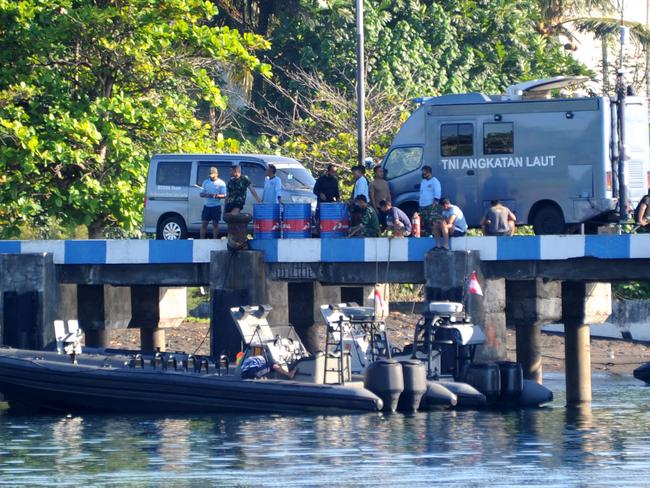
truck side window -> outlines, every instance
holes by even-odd
[[[484,123],[484,138],[483,142],[484,150],[484,154],[512,154],[514,150],[514,141],[513,122],[505,122],[501,123]]]
[[[423,149],[422,147],[399,147],[392,150],[382,165],[385,171],[387,181],[418,169],[421,164]]]
[[[156,185],[163,186],[188,186],[190,181],[191,161],[183,162],[160,161],[157,166],[156,181]]]
[[[461,124],[445,124],[441,125],[440,134],[441,156],[469,156],[473,155],[473,124],[467,123]]]

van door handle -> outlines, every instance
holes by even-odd
[[[474,175],[475,173],[475,171],[473,170],[468,170],[466,174],[472,176],[470,175]]]

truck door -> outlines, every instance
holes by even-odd
[[[442,196],[448,198],[463,211],[469,226],[479,226],[482,212],[482,203],[478,194],[479,169],[478,162],[477,123],[473,120],[446,120],[434,119],[433,130],[429,132],[429,136],[433,135],[430,154],[434,155],[430,163],[434,174],[440,181],[442,188]]]

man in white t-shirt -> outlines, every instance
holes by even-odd
[[[281,198],[282,186],[280,178],[276,175],[277,169],[274,164],[269,164],[266,171],[262,200],[263,203],[280,203]]]
[[[436,245],[435,249],[449,250],[449,237],[458,237],[465,236],[467,231],[468,227],[464,214],[460,208],[452,204],[446,197],[439,201],[442,209],[442,217],[434,227],[434,234],[436,241]],[[441,240],[443,245],[438,245]]]
[[[441,219],[441,210],[438,204],[441,197],[441,185],[438,179],[433,176],[431,167],[427,165],[422,167],[422,179],[420,185],[419,205],[422,228],[422,235],[430,235],[433,231],[437,221]]]
[[[354,180],[355,180],[353,190],[352,198],[350,201],[349,206],[351,218],[351,227],[359,226],[363,213],[366,211],[362,209],[355,203],[357,198],[361,195],[365,197],[367,202],[370,202],[369,189],[368,181],[365,175],[366,168],[362,165],[355,165],[352,169]]]

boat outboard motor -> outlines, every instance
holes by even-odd
[[[522,367],[519,363],[508,361],[496,362],[499,368],[501,385],[500,400],[505,403],[515,403],[519,401],[523,390],[523,372]]]
[[[381,359],[371,364],[366,368],[364,376],[364,387],[382,399],[385,411],[394,412],[397,408],[400,396],[404,390],[404,382],[402,370],[402,366],[399,362],[389,359]]]
[[[427,391],[426,367],[420,360],[405,360],[400,362],[402,367],[404,390],[399,397],[398,408],[399,411],[412,412],[417,411],[424,395]]]
[[[496,363],[473,363],[468,366],[466,371],[465,380],[468,384],[474,387],[486,397],[488,403],[495,403],[499,398],[501,391],[501,379],[499,367]]]

